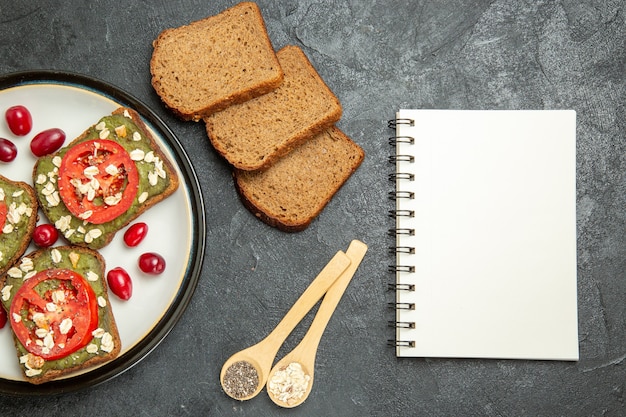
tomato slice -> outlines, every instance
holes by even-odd
[[[87,345],[93,338],[92,332],[98,327],[98,308],[96,295],[91,287],[79,273],[68,269],[50,269],[38,273],[24,282],[15,295],[10,308],[10,322],[15,335],[27,351],[46,360],[60,359]],[[19,321],[14,319],[19,316]]]
[[[59,195],[68,209],[73,215],[94,224],[101,224],[112,220],[124,213],[131,207],[138,190],[139,176],[137,168],[127,151],[119,144],[111,140],[88,140],[71,147],[63,157],[59,170]]]
[[[0,236],[3,232],[2,231],[6,222],[7,211],[7,207],[5,202],[4,201],[0,201]]]

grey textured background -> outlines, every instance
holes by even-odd
[[[54,0],[39,2],[0,0],[0,74],[30,69],[58,69],[83,73],[117,85],[149,105],[166,121],[184,145],[200,178],[208,222],[206,255],[202,275],[191,304],[177,326],[156,350],[133,368],[105,384],[75,393],[45,398],[18,399],[0,396],[1,416],[221,416],[293,415],[342,416],[622,416],[626,414],[626,167],[625,2],[620,0],[498,1],[259,1],[274,48],[295,44],[301,46],[345,107],[339,127],[364,148],[367,157],[361,167],[305,232],[287,235],[264,225],[243,208],[233,188],[229,169],[210,148],[201,124],[178,122],[160,103],[150,86],[149,63],[152,41],[160,31],[212,15],[235,3],[231,1],[106,1]],[[393,257],[388,254],[389,165],[386,122],[399,107],[490,109],[573,109],[577,111],[577,200],[580,361],[575,363],[490,360],[397,359],[385,343],[393,334],[387,323],[394,315],[386,307],[392,296],[385,287],[393,278],[386,270]],[[275,406],[264,393],[249,402],[235,402],[222,393],[217,376],[225,358],[266,336],[324,263],[354,237],[368,243],[370,250],[326,330],[320,346],[314,391],[302,407],[286,411]],[[299,326],[285,348],[293,347],[305,329]]]

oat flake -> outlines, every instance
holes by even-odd
[[[268,389],[276,399],[288,405],[292,405],[298,400],[302,398],[306,392],[311,377],[305,373],[301,365],[297,362],[293,362],[274,373],[268,384]]]

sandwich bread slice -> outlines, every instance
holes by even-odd
[[[314,68],[302,50],[296,46],[286,46],[276,53],[285,74],[284,82],[274,91],[246,102],[232,106],[204,118],[207,134],[214,148],[231,164],[239,170],[256,170],[266,168],[304,141],[329,128],[341,118],[342,108],[338,99]]]
[[[205,18],[180,27],[167,29],[160,33],[153,43],[153,52],[150,63],[153,88],[167,107],[181,119],[198,121],[204,116],[220,110],[232,104],[242,102],[266,93],[276,88],[283,81],[283,73],[267,33],[262,15],[257,5],[251,2],[242,2],[216,15]]]
[[[244,206],[265,223],[286,232],[297,232],[306,229],[314,218],[318,216],[331,199],[360,165],[364,158],[364,151],[339,129],[334,126],[305,142],[266,170],[253,171],[235,170],[234,175],[235,184]]]

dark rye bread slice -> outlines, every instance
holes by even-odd
[[[104,259],[96,250],[73,246],[60,246],[55,248],[39,249],[23,257],[0,280],[1,305],[7,312],[13,335],[18,359],[26,380],[33,384],[41,384],[114,359],[118,356],[121,349],[121,340],[109,300],[105,276],[106,265]],[[80,289],[88,287],[93,291],[88,298],[79,298],[88,291]],[[29,300],[19,308],[20,293]],[[22,285],[32,285],[28,292],[19,292]],[[85,323],[83,317],[97,317],[97,321]],[[66,279],[74,273],[79,275],[71,281]],[[70,353],[63,350],[75,350]],[[90,300],[81,302],[75,300]],[[15,308],[11,309],[14,302]]]
[[[177,28],[167,29],[160,33],[153,43],[153,52],[150,64],[153,88],[168,108],[184,120],[198,121],[205,115],[218,111],[234,103],[239,103],[266,93],[276,88],[283,81],[283,74],[267,33],[264,21],[258,6],[251,2],[242,2],[218,14]]]
[[[39,158],[33,169],[33,183],[43,213],[70,244],[88,247],[92,249],[99,249],[109,244],[117,232],[146,211],[175,192],[179,185],[179,178],[175,168],[158,144],[137,112],[129,108],[121,107],[104,117],[59,151]],[[82,217],[76,217],[82,213],[73,213],[67,206],[60,188],[61,167],[64,156],[74,147],[93,140],[105,140],[115,142],[126,150],[136,167],[138,174],[138,184],[132,203],[128,209],[109,221],[98,223],[85,214],[90,210],[85,210]],[[80,190],[74,185],[71,195],[84,197],[89,190]],[[83,176],[83,185],[88,182]]]
[[[287,232],[303,231],[323,209],[340,188],[360,165],[365,156],[363,150],[340,130],[333,126],[302,144],[266,170],[252,171],[234,170],[235,184],[244,205],[256,216],[269,225]]]
[[[19,181],[13,181],[0,174],[0,275],[4,274],[26,250],[31,240],[38,216],[38,204],[34,189],[26,183]]]
[[[248,170],[256,170],[266,168],[304,141],[330,127],[340,119],[342,112],[341,104],[314,68],[302,50],[296,46],[287,46],[276,53],[285,74],[284,82],[274,91],[250,101],[233,106],[204,118],[209,139],[216,150],[237,169]]]

